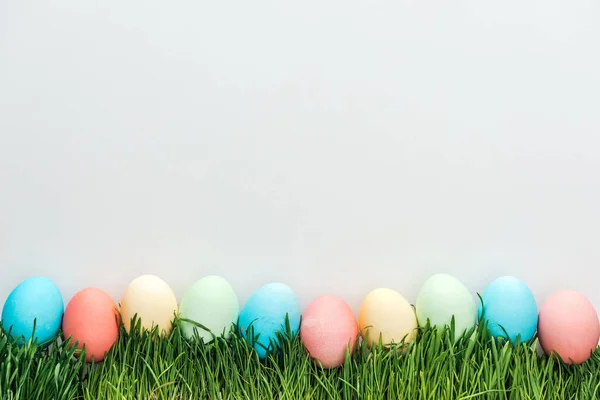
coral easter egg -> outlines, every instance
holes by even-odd
[[[131,282],[126,289],[121,302],[120,309],[121,316],[126,330],[129,334],[131,327],[131,320],[136,315],[143,330],[153,330],[156,326],[160,335],[169,335],[172,329],[172,322],[178,310],[178,303],[175,295],[166,282],[159,278],[153,275],[142,275]]]
[[[454,316],[455,323],[455,338],[458,340],[461,335],[475,326],[477,321],[477,309],[473,297],[464,284],[454,277],[448,274],[441,273],[432,276],[426,281],[420,290],[416,300],[416,313],[418,322],[420,326],[425,326],[429,320],[430,326],[442,328],[451,325],[451,321]]]
[[[241,336],[252,343],[259,357],[263,360],[270,351],[274,350],[272,345],[277,343],[277,334],[286,335],[286,316],[290,327],[290,334],[295,335],[299,329],[301,312],[298,300],[291,288],[282,283],[270,283],[261,287],[252,294],[242,308],[238,320],[238,326]]]
[[[580,364],[590,358],[592,353],[596,348],[600,339],[600,323],[596,311],[591,303],[584,295],[572,290],[563,290],[555,293],[546,300],[540,308],[538,324],[538,334],[541,347],[547,355],[558,354],[562,361],[568,364]]]
[[[358,333],[358,325],[351,308],[341,298],[331,295],[324,295],[313,300],[304,311],[300,327],[300,337],[306,350],[313,359],[321,364],[323,368],[336,368],[344,363],[347,350],[352,354]]]
[[[239,312],[239,304],[237,296],[230,284],[224,278],[217,276],[208,276],[196,281],[185,294],[179,309],[181,319],[191,320],[203,326],[198,326],[186,321],[182,321],[182,330],[185,337],[189,339],[197,337],[206,342],[213,340],[213,335],[229,338],[231,334],[231,330],[237,319]]]
[[[85,345],[86,362],[94,361],[98,362],[103,360],[105,355],[118,339],[120,323],[116,304],[108,294],[98,288],[87,288],[76,293],[66,306],[62,327],[65,338],[70,338],[73,346],[77,341],[77,348],[81,350]]]
[[[478,316],[487,322],[490,333],[495,337],[504,337],[515,343],[518,336],[520,343],[532,339],[537,329],[538,315],[538,309],[534,295],[524,282],[512,276],[504,276],[495,280],[488,285],[481,296],[482,302],[478,309]]]
[[[5,331],[10,332],[10,336],[15,339],[21,344],[25,343],[32,339],[39,345],[44,346],[58,335],[60,328],[64,311],[64,304],[62,296],[59,290],[53,282],[43,277],[32,277],[22,282],[9,294],[2,311],[2,326]]]
[[[400,293],[388,288],[380,288],[372,291],[364,298],[359,311],[359,325],[362,336],[366,339],[369,346],[377,345],[381,342],[382,345],[387,347],[391,345],[403,343],[407,345],[415,338],[418,330],[418,326],[415,313],[411,305]]]

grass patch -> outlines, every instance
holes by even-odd
[[[208,344],[183,338],[180,322],[176,320],[171,336],[161,339],[157,332],[145,332],[134,329],[129,336],[123,328],[117,343],[103,362],[91,365],[74,356],[74,351],[58,339],[49,347],[41,349],[33,344],[17,346],[0,333],[0,398],[5,399],[239,399],[538,399],[594,399],[600,397],[600,353],[598,349],[589,361],[579,366],[568,366],[548,357],[538,357],[533,347],[536,341],[515,345],[491,339],[486,333],[483,325],[455,342],[451,330],[423,329],[404,355],[397,349],[373,348],[358,344],[352,356],[347,356],[344,367],[326,371],[309,359],[298,337],[287,334],[281,337],[279,349],[262,362],[245,340],[234,334],[230,340],[219,338]]]

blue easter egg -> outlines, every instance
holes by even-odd
[[[299,329],[301,313],[299,303],[295,294],[290,287],[282,283],[271,283],[263,286],[253,293],[243,307],[238,318],[238,328],[242,336],[247,340],[252,333],[255,339],[254,348],[258,354],[259,358],[264,359],[272,349],[271,342],[277,342],[277,332],[286,335],[286,317],[287,315],[291,333],[295,334]]]
[[[519,335],[520,342],[529,341],[534,335],[537,329],[538,317],[538,309],[534,295],[525,283],[513,276],[504,276],[495,280],[488,285],[481,296],[483,304],[479,303],[478,316],[487,322],[490,333],[495,337],[502,337],[507,338],[514,343]]]
[[[37,340],[38,345],[43,345],[56,337],[60,329],[64,310],[64,303],[61,293],[54,283],[48,279],[41,277],[33,277],[22,282],[9,294],[2,311],[2,326],[6,333],[10,332],[11,338],[17,339],[21,345],[31,339]],[[34,330],[34,320],[35,322],[35,333]]]

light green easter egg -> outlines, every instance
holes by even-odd
[[[431,326],[441,327],[450,326],[453,315],[455,320],[455,336],[457,340],[465,331],[475,327],[477,320],[477,309],[473,297],[464,284],[454,277],[448,274],[441,273],[434,275],[427,280],[422,287],[417,297],[415,306],[418,323],[422,327],[426,325],[428,320]]]
[[[231,333],[232,326],[237,320],[239,312],[239,304],[237,296],[230,284],[223,277],[211,275],[196,281],[183,297],[180,307],[180,318],[193,321],[198,324],[182,321],[182,331],[185,337],[189,339],[194,338],[196,334],[205,342],[213,341],[213,336],[229,338]]]

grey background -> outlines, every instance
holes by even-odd
[[[286,281],[298,294],[304,307],[314,296],[330,292],[344,297],[356,311],[366,293],[382,285],[397,289],[413,303],[420,285],[434,272],[451,272],[475,294],[494,278],[508,273],[526,280],[540,302],[558,288],[581,290],[600,308],[597,286],[600,257],[600,100],[599,3],[595,1],[311,1],[105,1],[97,7],[93,2],[61,0],[50,2],[0,1],[0,302],[23,278],[41,274],[56,281],[66,300],[86,286],[98,286],[119,300],[128,281],[145,272],[159,275],[173,287],[179,299],[194,280],[214,272],[229,279],[243,303],[255,288],[270,281]]]

